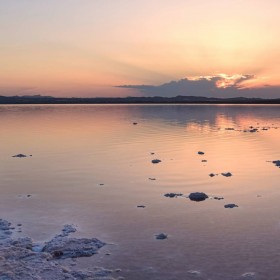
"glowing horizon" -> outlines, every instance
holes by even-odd
[[[128,91],[113,86],[126,84],[131,85],[148,84],[157,86],[186,77],[210,77],[219,76],[224,79],[216,84],[218,88],[228,88],[238,82],[238,88],[253,88],[280,87],[280,60],[279,56],[280,42],[278,34],[280,2],[275,0],[265,1],[224,1],[220,0],[208,1],[181,0],[169,1],[116,1],[64,0],[36,1],[28,0],[16,1],[0,0],[0,36],[1,40],[0,59],[0,95],[14,95],[37,94],[59,96],[128,96]],[[247,74],[255,78],[241,80]],[[142,92],[134,90],[133,94],[140,94]]]

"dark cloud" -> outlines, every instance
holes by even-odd
[[[155,96],[172,97],[180,95],[191,96],[220,97],[237,97],[241,96],[246,97],[278,98],[280,97],[280,87],[270,86],[265,86],[261,88],[245,88],[244,83],[258,79],[253,75],[234,75],[230,76],[228,75],[220,74],[213,76],[204,76],[191,78],[187,78],[176,81],[172,81],[158,86],[148,85],[121,85],[116,87],[128,89],[133,89],[139,91],[146,96]]]

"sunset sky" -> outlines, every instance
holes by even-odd
[[[280,0],[274,0],[142,0],[15,0],[0,0],[0,95],[32,95],[36,94],[58,96],[107,96],[152,95],[175,96],[179,94],[210,96],[243,96],[280,97],[280,38],[279,34],[280,20]]]

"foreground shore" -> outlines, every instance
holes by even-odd
[[[42,243],[35,243],[30,237],[18,238],[13,238],[14,226],[6,220],[0,219],[0,280],[47,279],[54,279],[58,280],[69,279],[76,279],[111,280],[116,279],[110,276],[114,271],[98,267],[91,267],[90,269],[82,270],[76,269],[76,259],[80,257],[89,257],[97,254],[99,249],[107,244],[95,238],[70,238],[69,235],[77,230],[73,225],[65,225],[62,232],[49,241]]]

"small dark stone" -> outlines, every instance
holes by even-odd
[[[209,175],[210,177],[214,177],[216,175],[214,173],[210,173]]]
[[[224,173],[221,173],[221,175],[227,177],[231,177],[232,175],[232,173],[228,172]]]
[[[208,197],[209,196],[202,192],[194,192],[196,193],[192,193],[189,195],[189,199],[193,201],[203,201],[207,199]]]
[[[153,180],[152,181],[156,180],[156,178],[149,178],[149,180]]]
[[[161,233],[156,235],[156,239],[161,240],[167,239],[168,235],[164,233]]]
[[[133,122],[133,125],[137,125],[138,123],[137,122]]]
[[[205,153],[201,151],[197,151],[199,152],[196,154],[200,155],[204,155]]]
[[[225,207],[223,208],[234,208],[239,206],[235,204],[227,204],[223,206]]]
[[[214,197],[215,200],[223,200],[225,198],[221,197]]]
[[[280,160],[276,160],[271,162],[274,164],[275,164],[275,166],[280,168]]]
[[[162,161],[158,159],[153,159],[151,162],[154,164],[160,163]]]
[[[138,205],[137,208],[145,208],[147,206],[143,205]]]
[[[18,154],[11,157],[23,158],[28,156],[25,156],[27,155],[22,154]]]
[[[207,160],[201,160],[201,162],[207,162]]]
[[[181,196],[184,194],[178,193],[167,193],[163,195],[166,197],[172,198],[176,197]]]

